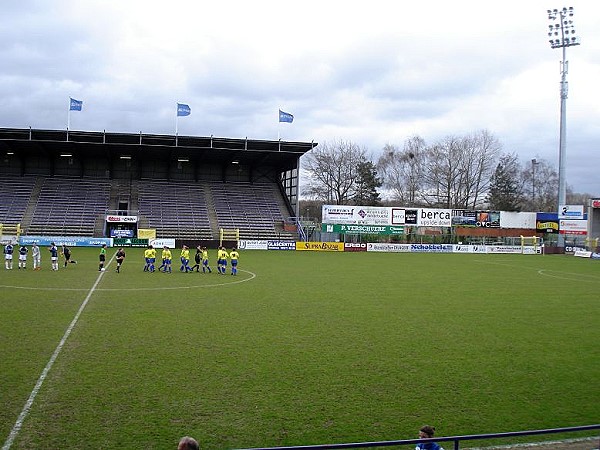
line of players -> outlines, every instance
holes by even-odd
[[[194,259],[196,264],[190,267],[190,252],[188,246],[183,245],[180,256],[181,265],[179,270],[186,273],[199,272],[201,266],[203,273],[213,273],[209,263],[208,249],[198,245]],[[225,247],[219,247],[217,257],[217,268],[218,274],[227,274],[227,259],[231,260],[231,275],[237,275],[237,268],[239,257],[239,253],[235,247],[229,254]],[[162,249],[162,264],[158,267],[158,271],[172,273],[172,253],[167,245]],[[144,267],[145,272],[155,272],[156,251],[150,244],[144,254],[146,263]],[[13,244],[9,243],[4,246],[5,262],[5,270],[13,270],[13,255],[16,248]],[[59,268],[59,249],[53,241],[48,248],[50,253],[51,269],[56,272]],[[39,246],[34,243],[31,250],[33,261],[33,270],[41,270],[41,254]],[[26,269],[27,260],[29,249],[23,245],[18,248],[19,257],[18,262],[18,269]],[[62,245],[60,253],[64,258],[64,268],[70,263],[77,265],[77,261],[71,259],[71,251],[66,245]],[[116,271],[120,273],[120,268],[125,258],[125,252],[121,247],[116,253],[117,265]],[[104,244],[101,249],[99,258],[100,260],[99,271],[103,271],[106,258],[106,245]]]
[[[13,270],[13,256],[15,249],[15,245],[9,243],[5,245],[3,252],[5,256],[5,270]],[[26,269],[27,261],[29,250],[24,244],[18,248],[18,269]],[[53,241],[48,248],[51,258],[51,270],[58,270],[59,265],[58,260],[59,250]],[[39,246],[35,243],[32,246],[31,251],[33,262],[33,270],[41,270],[41,254]],[[64,267],[66,268],[69,263],[77,264],[77,262],[71,259],[71,250],[65,245],[63,245],[60,254],[65,258]]]
[[[188,246],[183,244],[180,255],[180,272],[187,273],[200,272],[200,266],[203,273],[212,273],[209,261],[208,249],[205,247],[198,246],[194,257],[195,265],[190,267],[190,251]],[[144,253],[145,262],[144,271],[152,273],[158,271],[165,273],[172,273],[172,252],[168,246],[164,246],[161,255],[162,263],[156,270],[156,257],[157,251],[149,244]],[[234,247],[229,254],[224,246],[217,249],[217,274],[227,274],[227,260],[229,259],[231,263],[231,275],[237,275],[238,269],[239,252]]]

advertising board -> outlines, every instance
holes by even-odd
[[[367,252],[401,252],[403,253],[410,252],[410,244],[381,243],[367,243]]]
[[[365,243],[344,243],[344,252],[366,252],[367,250],[367,244]]]
[[[267,250],[268,248],[268,241],[266,240],[240,240],[239,243],[239,248],[245,250]]]
[[[287,251],[296,250],[297,243],[294,241],[271,240],[270,240],[267,243],[267,249],[270,250],[282,250]]]
[[[296,242],[296,251],[323,251],[344,252],[344,243],[340,242]]]
[[[32,245],[34,242],[40,246],[49,246],[53,241],[57,246],[66,245],[70,247],[99,247],[105,244],[112,248],[114,239],[110,238],[103,238],[64,236],[21,236],[19,240],[20,245]]]
[[[587,235],[587,220],[559,220],[559,230],[560,234],[573,235]]]

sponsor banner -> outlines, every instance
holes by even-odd
[[[452,210],[452,215],[451,224],[452,226],[471,227],[477,227],[477,212],[469,210]]]
[[[454,246],[453,244],[453,248],[452,252],[455,253],[472,253],[472,245],[456,244]]]
[[[591,257],[592,259],[596,259],[596,260],[600,259],[600,253],[594,253],[596,252],[592,253]]]
[[[70,247],[99,247],[105,244],[111,248],[113,245],[113,238],[70,237],[60,236],[21,236],[19,240],[20,245],[31,245],[35,242],[39,246],[50,246],[53,241],[57,246],[66,245]]]
[[[591,199],[590,202],[592,208],[600,208],[600,199]]]
[[[405,209],[391,207],[391,221],[392,225],[401,225],[405,224],[406,217],[406,213]]]
[[[354,211],[357,207],[348,206],[340,205],[322,205],[322,223],[355,223]]]
[[[565,252],[568,253],[573,253],[580,250],[584,251],[587,250],[583,247],[571,246],[565,246]]]
[[[162,238],[160,239],[153,239],[148,241],[149,245],[151,245],[155,248],[162,248],[166,246],[170,248],[175,248],[176,244],[176,240],[173,238]]]
[[[559,227],[559,223],[556,221],[538,221],[540,220],[536,221],[536,231],[538,232],[542,232],[550,234],[551,233],[558,233]]]
[[[412,209],[408,210],[409,209],[405,210],[405,224],[410,225],[416,225],[418,224],[418,220],[419,212],[417,209]]]
[[[268,241],[266,240],[240,240],[239,243],[239,247],[240,249],[249,250],[267,250],[268,248]]]
[[[140,239],[148,239],[148,240],[152,239],[156,239],[156,230],[154,229],[138,229],[137,232],[137,238]]]
[[[500,228],[500,211],[477,211],[477,217],[476,226],[484,228]]]
[[[559,220],[559,226],[560,234],[577,235],[587,235],[587,220]]]
[[[484,245],[471,245],[473,254],[474,253],[478,253],[483,254],[487,253],[487,247]]]
[[[559,205],[558,218],[561,219],[571,219],[580,220],[584,219],[584,205]]]
[[[400,235],[404,234],[404,226],[376,225],[369,225],[347,224],[322,224],[322,231],[324,232],[346,234],[367,234],[390,235]]]
[[[522,250],[522,254],[526,255],[527,254],[531,255],[532,254],[537,254],[541,253],[541,247],[537,246],[523,246]]]
[[[367,250],[367,244],[365,243],[344,243],[344,252],[366,252]]]
[[[452,223],[452,211],[449,209],[437,209],[421,208],[419,211],[418,221],[417,226],[435,227],[451,227]]]
[[[410,252],[425,252],[446,253],[451,253],[453,250],[453,244],[410,244]]]
[[[355,224],[378,225],[392,225],[392,208],[388,207],[355,206],[335,205],[323,205],[322,210],[322,223],[337,224]]]
[[[130,237],[128,238],[134,237],[134,231],[136,230],[130,229],[111,229],[110,232],[110,236],[114,238],[121,238]]]
[[[115,223],[137,223],[139,217],[135,216],[131,216],[111,215],[107,215],[106,218],[106,222]]]
[[[518,212],[500,211],[500,224],[501,228],[524,229],[535,229],[536,225],[536,212]]]
[[[512,254],[517,253],[521,254],[522,250],[521,246],[513,246],[493,245],[487,245],[486,247],[487,253],[497,253]]]
[[[323,251],[344,252],[344,243],[340,242],[296,242],[296,251]]]
[[[284,241],[274,240],[270,240],[268,241],[267,242],[267,249],[270,250],[296,250],[297,244],[295,241]]]
[[[14,243],[18,242],[18,239],[16,235],[2,235],[0,241],[0,245],[5,245],[10,243]]]
[[[578,250],[574,253],[574,256],[578,257],[587,258],[591,258],[592,256],[592,251]]]
[[[148,239],[131,238],[120,238],[118,239],[114,239],[114,246],[119,247],[146,247],[150,244]],[[175,247],[175,245],[172,246]]]
[[[367,251],[369,252],[373,251],[374,252],[410,252],[410,244],[381,243],[367,243]]]

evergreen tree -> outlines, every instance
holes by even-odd
[[[356,190],[353,199],[354,204],[366,206],[376,206],[381,204],[380,195],[376,189],[382,186],[382,181],[377,176],[377,171],[375,165],[370,161],[363,161],[357,166],[358,175],[356,183]]]
[[[493,210],[510,211],[520,211],[522,207],[524,198],[520,174],[521,170],[517,155],[515,154],[507,154],[502,156],[491,179],[489,191],[487,198],[489,204],[489,208]]]

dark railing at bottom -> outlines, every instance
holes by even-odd
[[[600,429],[600,424],[594,424],[594,425],[536,430],[470,435],[443,437],[428,439],[414,439],[390,441],[353,443],[312,445],[300,446],[254,448],[243,450],[290,450],[313,449],[341,449],[356,448],[385,447],[398,446],[431,442],[454,442],[454,450],[459,450],[461,441],[465,441],[506,438],[510,437],[527,436],[585,431]]]

